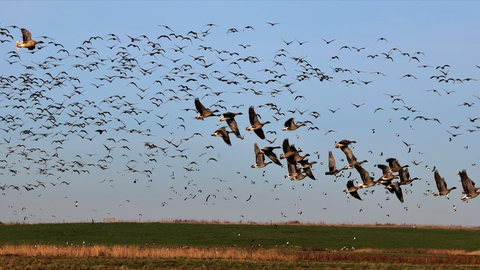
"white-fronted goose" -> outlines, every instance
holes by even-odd
[[[283,165],[279,160],[277,156],[273,151],[275,149],[281,148],[280,146],[272,147],[268,146],[261,149],[262,151],[271,161],[280,166],[283,167]]]
[[[402,168],[399,172],[399,179],[400,177],[399,185],[407,185],[411,184],[414,180],[418,180],[419,179],[418,177],[412,178],[410,178],[410,174],[409,173],[408,168]]]
[[[307,176],[313,180],[316,180],[311,169],[311,167],[312,165],[318,163],[315,161],[309,162],[308,159],[304,159],[300,161],[300,165],[299,168],[303,169],[303,171]]]
[[[475,183],[469,178],[465,170],[459,172],[459,174],[461,178],[461,181],[464,195],[460,198],[464,201],[477,197],[480,193],[476,190],[480,189],[480,188],[475,187]]]
[[[196,109],[199,114],[199,115],[195,116],[197,117],[195,118],[200,120],[203,119],[207,117],[214,116],[218,116],[214,114],[219,111],[217,110],[215,110],[213,111],[203,106],[204,105],[200,102],[199,98],[195,98],[194,102]]]
[[[211,136],[222,137],[225,143],[231,146],[231,141],[229,136],[230,135],[228,134],[232,132],[226,130],[226,126],[225,126],[216,130]]]
[[[31,34],[27,29],[23,28],[21,28],[22,37],[23,41],[22,42],[18,41],[16,41],[16,48],[18,49],[22,48],[26,48],[29,50],[34,50],[36,44],[40,44],[44,42],[42,41],[35,41],[31,39]]]
[[[382,176],[377,180],[377,184],[389,185],[393,179],[399,178],[398,177],[398,176],[392,174],[392,172],[389,166],[388,165],[380,164],[376,164],[376,168],[377,167],[382,170]]]
[[[358,192],[359,187],[356,187],[353,180],[348,180],[346,184],[347,189],[343,190],[344,193],[348,193],[358,200],[362,200]]]
[[[345,169],[344,168],[340,169],[340,170],[336,168],[336,162],[334,157],[332,151],[329,151],[329,155],[328,162],[329,171],[324,173],[326,174],[324,175],[335,175],[341,171]]]
[[[294,181],[298,181],[302,180],[306,177],[307,177],[306,175],[302,173],[301,169],[298,168],[295,164],[289,163],[287,165],[288,170],[288,174],[285,176],[291,179],[290,180]]]
[[[354,167],[360,175],[361,179],[362,179],[363,183],[358,185],[358,188],[366,188],[371,187],[376,185],[376,183],[371,177],[367,171],[360,165],[358,164],[357,163]]]
[[[395,193],[396,197],[403,203],[404,202],[402,189],[401,188],[399,182],[394,182],[387,186],[386,185],[386,189],[391,193]]]
[[[265,124],[269,124],[271,122],[267,121],[263,123],[261,123],[259,122],[258,117],[255,111],[253,106],[250,106],[249,109],[249,120],[251,125],[246,128],[247,131],[254,131],[260,139],[265,139],[265,134],[262,128]]]
[[[237,123],[234,116],[241,115],[243,114],[241,112],[235,113],[229,112],[225,112],[227,113],[223,113],[223,116],[219,118],[219,121],[226,121],[228,125],[232,131],[238,138],[242,138],[242,136],[240,134],[240,132]]]
[[[437,188],[439,192],[433,195],[436,196],[446,196],[448,199],[448,194],[452,191],[450,190],[456,189],[456,187],[448,188],[447,189],[447,185],[444,179],[445,178],[442,178],[438,172],[438,170],[435,170],[434,174],[434,178],[436,183]]]
[[[347,168],[351,168],[355,167],[355,164],[357,164],[357,160],[349,146],[351,143],[355,143],[355,141],[345,140],[341,140],[335,144],[335,148],[340,148],[344,153],[347,159],[348,165],[344,167]]]
[[[389,165],[391,172],[400,172],[400,170],[404,168],[409,167],[409,165],[407,165],[401,166],[396,158],[389,158],[385,161],[389,163]]]
[[[267,162],[265,162],[265,158],[264,154],[260,149],[257,144],[258,143],[254,143],[254,150],[256,163],[252,165],[251,164],[251,168],[262,168],[268,165],[268,164],[272,163],[271,161]]]
[[[284,152],[284,153],[280,155],[280,159],[287,159],[288,164],[292,164],[296,165],[296,163],[299,163],[306,157],[311,155],[307,153],[304,156],[300,156],[299,152],[296,148],[294,144],[290,145],[288,138],[287,138],[283,140],[282,148]]]
[[[281,130],[288,131],[293,131],[301,127],[307,125],[303,122],[294,123],[294,119],[293,117],[289,119],[284,123],[284,128]]]

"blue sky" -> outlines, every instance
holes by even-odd
[[[0,62],[2,79],[29,73],[43,83],[24,91],[19,80],[3,86],[0,113],[5,119],[0,125],[2,170],[0,204],[2,222],[16,221],[32,223],[98,221],[104,218],[150,221],[181,219],[270,222],[298,220],[303,222],[429,224],[477,226],[470,213],[476,209],[478,198],[462,203],[459,171],[466,169],[473,181],[478,181],[478,122],[470,122],[469,118],[479,117],[478,84],[480,60],[477,51],[479,37],[472,31],[478,27],[478,2],[367,2],[288,1],[136,2],[123,1],[35,2],[2,2],[0,27],[8,29],[13,38],[0,35],[4,61]],[[403,187],[405,203],[401,203],[381,186],[361,190],[362,201],[346,197],[343,191],[347,180],[361,179],[355,169],[338,178],[326,175],[328,151],[333,151],[339,167],[345,165],[344,154],[333,146],[342,139],[356,140],[353,150],[358,159],[369,161],[362,166],[378,179],[380,171],[374,164],[385,164],[386,158],[393,157],[409,167],[410,175],[422,179]],[[253,146],[280,146],[285,138],[310,156],[316,180],[292,181],[284,177],[288,169],[271,164],[261,169],[249,168],[255,162]],[[236,118],[244,140],[231,136],[232,147],[210,134],[225,124],[213,117],[197,121],[193,97],[199,97],[204,105],[221,111],[243,112]],[[271,121],[265,128],[269,142],[248,131],[248,106],[254,106],[262,121]],[[11,25],[27,28],[34,39],[46,42],[32,54],[26,49],[16,50],[14,42],[21,39],[21,33]],[[456,186],[449,199],[431,195],[436,191],[432,168],[437,169],[450,186]],[[311,123],[295,131],[282,131],[283,123],[290,117]],[[300,80],[306,62],[331,79],[322,81],[310,74]],[[430,77],[443,74],[464,80],[446,83]],[[129,70],[119,69],[121,56],[126,53],[130,59]],[[153,48],[148,41],[157,42],[163,54],[151,55]],[[54,121],[41,114],[45,108],[56,117]],[[39,90],[43,96],[38,104],[31,97]],[[265,103],[274,103],[282,114],[276,114]],[[251,63],[242,59],[255,56],[260,62]],[[276,81],[268,84],[248,80],[264,82],[282,74]],[[52,77],[64,83],[53,88]],[[423,120],[417,117],[436,118],[441,122]],[[145,142],[159,147],[151,149],[145,148]],[[48,63],[48,70],[40,67],[41,62]],[[109,40],[114,33],[121,41]],[[191,39],[174,38],[174,33]],[[223,83],[219,78],[240,83]],[[106,133],[99,134],[95,129],[106,129]],[[112,83],[103,79],[114,75]],[[60,43],[70,56],[60,50]],[[404,143],[411,144],[410,153]],[[140,39],[132,42],[128,36]],[[293,59],[305,59],[299,64]],[[192,90],[179,91],[185,86]]]

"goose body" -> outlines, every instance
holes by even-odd
[[[349,146],[351,143],[355,143],[355,141],[345,140],[341,140],[335,144],[335,148],[340,148],[345,155],[347,159],[348,165],[345,166],[345,169],[347,169],[355,167],[356,164],[358,164],[357,160]],[[367,161],[362,161],[365,162]]]
[[[225,143],[230,146],[232,145],[231,142],[229,135],[231,132],[227,131],[225,126],[216,130],[211,136],[222,137]]]
[[[359,184],[358,188],[366,188],[371,187],[376,185],[376,182],[373,180],[372,179],[369,174],[361,165],[357,164],[354,167],[360,175],[361,178],[363,182],[362,184]]]
[[[392,172],[389,166],[384,164],[378,164],[375,166],[382,170],[382,176],[377,180],[377,184],[381,184],[388,185],[390,184],[392,180],[398,178],[398,176],[392,174]]]
[[[354,185],[354,181],[352,180],[348,180],[346,185],[347,189],[346,189],[342,192],[348,193],[358,200],[362,200],[358,192],[358,190],[359,188]]]
[[[296,123],[295,122],[293,117],[289,119],[284,123],[284,128],[281,130],[288,131],[293,131],[301,127],[306,125],[306,124],[302,122]]]
[[[252,165],[251,164],[251,168],[262,168],[266,166],[271,163],[272,163],[271,161],[267,162],[265,162],[265,156],[258,146],[257,143],[254,143],[254,150],[256,163]]]
[[[272,147],[267,146],[267,147],[262,148],[261,151],[274,163],[282,167],[283,167],[283,165],[279,160],[277,156],[273,151],[274,149],[281,148],[280,146]]]
[[[324,175],[335,175],[344,169],[345,168],[340,169],[340,170],[336,168],[336,162],[334,157],[332,151],[329,151],[329,155],[328,162],[329,171],[324,173],[326,174]]]
[[[403,203],[404,202],[402,189],[401,188],[399,182],[394,182],[387,186],[386,185],[386,189],[391,193],[395,193],[396,197],[400,200],[399,201]]]
[[[459,177],[460,175],[463,191],[465,195],[460,198],[464,201],[477,197],[480,193],[476,190],[480,189],[475,187],[475,183],[469,178],[465,170],[459,172]]]
[[[456,189],[456,187],[448,188],[447,189],[447,185],[444,179],[444,178],[441,177],[437,170],[436,169],[434,173],[434,177],[436,184],[437,188],[439,192],[433,195],[436,196],[446,196],[448,199],[448,194],[452,191],[450,190]]]
[[[263,123],[259,122],[258,117],[255,111],[253,106],[250,106],[249,109],[249,120],[251,125],[246,128],[247,131],[254,131],[257,136],[261,139],[265,139],[265,134],[262,128],[265,124],[269,124],[271,122],[267,121]]]
[[[18,49],[22,48],[26,48],[29,50],[34,50],[36,44],[40,44],[44,42],[42,41],[35,41],[31,39],[31,34],[27,29],[23,28],[21,28],[22,38],[23,41],[16,41],[16,48]]]
[[[233,133],[239,138],[243,138],[242,137],[240,134],[240,132],[237,123],[234,116],[241,115],[243,114],[241,112],[235,113],[229,112],[225,112],[227,113],[223,113],[223,116],[219,118],[219,121],[226,121],[232,132]]]
[[[214,116],[218,116],[214,114],[219,111],[217,110],[215,110],[213,111],[203,106],[204,105],[200,102],[199,98],[195,98],[194,102],[196,109],[199,114],[199,115],[196,116],[196,120],[197,119],[201,120],[207,117]]]

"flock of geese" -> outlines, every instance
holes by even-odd
[[[4,180],[0,180],[0,190],[4,196],[12,190],[29,192],[51,186],[70,185],[72,176],[87,177],[108,171],[117,171],[99,183],[109,183],[113,189],[117,175],[132,175],[133,183],[144,182],[149,188],[153,182],[166,177],[164,165],[171,171],[170,179],[178,179],[179,170],[188,173],[199,172],[203,166],[200,161],[217,162],[228,153],[215,153],[213,149],[226,149],[217,144],[209,144],[208,137],[220,137],[231,153],[235,154],[237,141],[252,143],[255,163],[249,167],[264,170],[268,166],[285,172],[284,177],[293,181],[312,180],[324,182],[326,177],[347,178],[344,193],[362,201],[361,190],[382,186],[387,194],[394,194],[403,204],[405,191],[402,187],[411,186],[421,178],[410,176],[409,165],[403,165],[395,158],[387,158],[384,164],[374,164],[381,172],[378,178],[363,167],[367,160],[358,160],[353,152],[353,140],[330,140],[335,148],[344,152],[346,165],[337,167],[333,149],[328,152],[328,169],[323,176],[314,175],[315,169],[323,164],[320,151],[306,152],[290,141],[301,139],[300,131],[316,134],[319,139],[338,131],[318,125],[322,115],[318,107],[301,110],[299,106],[317,94],[301,89],[301,83],[331,83],[348,74],[353,77],[341,81],[341,85],[352,87],[370,86],[387,75],[379,71],[364,71],[348,68],[332,67],[332,62],[344,57],[336,55],[327,60],[330,65],[327,71],[310,62],[305,54],[297,57],[289,52],[292,47],[307,46],[305,41],[279,39],[282,46],[271,55],[252,55],[249,50],[254,44],[239,44],[238,51],[209,45],[209,35],[245,35],[262,27],[247,26],[240,30],[232,27],[220,34],[220,27],[214,24],[207,24],[199,31],[190,31],[181,35],[166,25],[159,25],[156,37],[144,35],[122,37],[112,33],[86,38],[77,48],[70,48],[51,37],[43,36],[34,39],[27,29],[14,26],[0,27],[1,48],[4,53],[3,71],[12,73],[0,75],[0,119],[3,124],[0,133],[2,137],[0,167]],[[404,110],[410,114],[401,118],[405,122],[418,123],[418,119],[442,124],[439,118],[422,116],[401,94],[385,94],[394,105],[393,112]],[[424,52],[406,53],[395,47],[386,52],[365,55],[366,59],[373,60],[383,55],[385,63],[393,63],[404,56],[410,64],[424,61]],[[435,73],[429,78],[443,84],[475,82],[474,78],[454,78],[449,75],[449,65],[430,66],[421,64],[421,69],[430,68]],[[458,173],[462,187],[462,200],[467,201],[478,196],[479,190],[468,176],[465,169]],[[448,196],[456,187],[449,188],[435,167],[432,171],[438,192],[430,192],[436,196]],[[363,53],[364,47],[339,46],[338,52]],[[248,126],[237,123],[244,106],[248,106]],[[275,101],[284,100],[295,109],[282,107],[272,102],[259,103],[263,98]],[[341,114],[344,108],[324,110],[332,117]],[[194,130],[198,126],[211,128],[210,136]],[[292,136],[277,143],[277,131]],[[398,80],[418,80],[417,76],[407,73]],[[206,203],[221,193],[218,189],[206,196]],[[315,142],[302,141],[307,150],[315,148]],[[462,134],[447,130],[450,141]],[[16,41],[14,50],[10,44],[19,33],[23,41]],[[375,107],[372,114],[379,114],[388,108]],[[335,40],[324,40],[324,46],[335,46]],[[195,194],[185,186],[189,193],[184,200],[195,198]],[[374,44],[389,43],[386,38],[380,37]],[[366,103],[352,103],[355,109],[362,109]],[[266,28],[279,27],[279,23],[266,23]],[[457,106],[472,107],[474,102],[466,102]],[[179,187],[171,187],[174,194],[180,196]],[[181,168],[169,164],[173,161],[180,161]],[[282,128],[275,130],[276,122],[284,123]],[[413,144],[404,142],[410,154]],[[196,160],[191,156],[198,151],[202,152]],[[81,201],[75,199],[75,208],[81,206]],[[164,200],[160,206],[168,206],[168,200]],[[474,123],[478,118],[471,117],[469,122]],[[31,183],[21,184],[21,178]],[[471,129],[470,133],[480,129],[476,127]],[[367,75],[370,79],[356,78]],[[441,95],[440,91],[428,91]]]

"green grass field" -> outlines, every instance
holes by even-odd
[[[406,226],[347,226],[290,224],[268,225],[260,225],[201,223],[77,223],[63,224],[7,225],[0,226],[0,269],[264,269],[433,269],[477,269],[480,262],[480,230],[476,228],[420,227]]]
[[[235,245],[240,248],[259,244],[265,248],[279,247],[288,246],[340,249],[344,246],[359,248],[392,249],[445,249],[476,250],[480,249],[480,230],[469,228],[459,229],[406,227],[366,226],[351,226],[265,225],[217,224],[178,223],[71,223],[63,224],[8,225],[0,227],[0,245],[7,244],[63,244],[67,243],[80,244],[87,243],[93,245],[149,245],[154,244],[164,246],[229,247]]]

